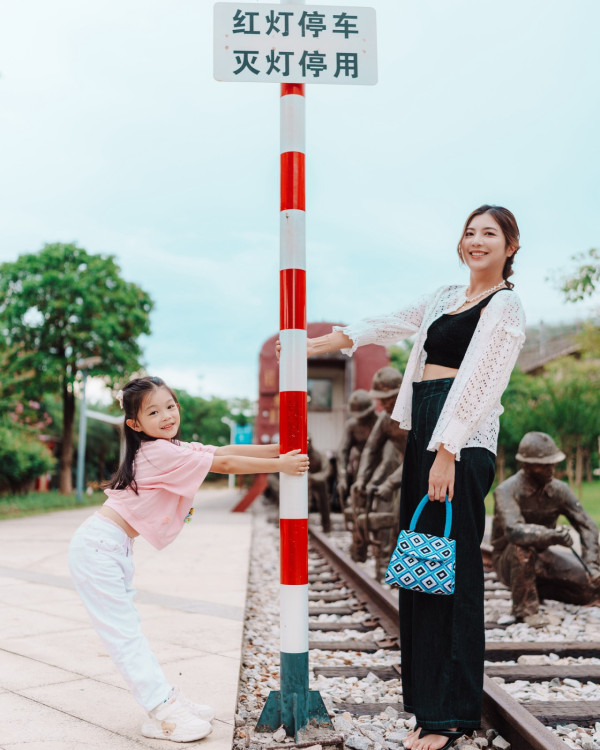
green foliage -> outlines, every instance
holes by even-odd
[[[38,477],[51,470],[55,462],[48,449],[41,441],[35,431],[16,423],[12,423],[10,419],[3,419],[0,423],[0,492],[18,493],[27,490],[32,482]]]
[[[404,340],[397,345],[389,347],[388,351],[390,356],[390,365],[398,370],[403,374],[406,368],[410,354],[412,350],[414,342],[410,340]]]
[[[149,334],[149,314],[153,305],[149,296],[136,285],[123,280],[113,256],[91,255],[76,244],[46,244],[39,253],[22,255],[16,261],[0,265],[0,321],[5,345],[18,350],[12,369],[18,372],[35,370],[34,386],[38,394],[45,389],[56,390],[64,385],[71,386],[77,375],[76,360],[99,355],[103,361],[94,370],[95,374],[104,375],[113,381],[139,368],[141,351],[137,338],[142,334]]]
[[[543,375],[537,376],[525,375],[516,368],[501,401],[506,409],[500,420],[499,445],[504,448],[507,464],[514,468],[514,458],[519,443],[525,432],[540,431],[550,434],[569,457],[574,455],[578,450],[585,449],[590,453],[594,452],[600,428],[600,370],[595,362],[563,358],[548,365]]]
[[[230,409],[226,400],[215,397],[208,399],[193,396],[182,390],[177,390],[177,396],[180,404],[181,424],[181,439],[186,442],[193,441],[198,441],[205,444],[220,445],[229,444],[230,429],[222,420],[223,417],[231,418]]]
[[[104,376],[112,384],[140,368],[141,349],[137,337],[150,332],[149,317],[153,304],[149,296],[136,285],[121,278],[120,270],[112,256],[92,255],[75,244],[46,244],[39,253],[22,255],[16,261],[0,265],[0,349],[10,354],[5,379],[10,382],[18,380],[25,399],[38,399],[43,392],[59,393],[62,401],[62,431],[60,465],[60,487],[63,492],[71,492],[72,443],[75,402],[74,383],[80,376],[77,361],[91,357],[101,357],[101,362],[94,369],[94,374]]]
[[[120,461],[120,433],[116,427],[93,418],[88,417],[86,421],[86,442],[85,479],[86,485],[94,482],[93,486],[98,486],[103,482],[111,477],[117,469]],[[105,414],[107,410],[104,405],[88,404],[88,408]],[[122,416],[121,410],[108,408],[111,416]]]
[[[26,494],[0,496],[0,519],[15,518],[86,506],[94,506],[102,504],[106,499],[106,495],[102,492],[96,492],[91,495],[84,494],[79,504],[74,494],[64,495],[54,491],[47,492],[34,492]]]
[[[597,322],[587,321],[578,335],[577,340],[581,346],[586,358],[600,358],[600,326]]]
[[[600,282],[600,253],[597,249],[591,248],[588,252],[572,256],[572,260],[579,264],[571,275],[566,276],[561,280],[560,287],[567,301],[574,302],[579,301],[593,294],[597,289]]]

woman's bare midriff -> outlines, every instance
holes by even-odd
[[[99,508],[97,512],[112,521],[125,531],[126,534],[131,538],[137,537],[139,535],[120,515],[120,514],[113,509],[105,505],[104,505]]]
[[[451,368],[433,364],[426,364],[423,374],[422,381],[439,379],[450,378],[455,378],[458,372],[458,369]]]

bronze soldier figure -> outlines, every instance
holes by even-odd
[[[333,472],[333,468],[328,458],[314,447],[312,441],[309,436],[308,441],[309,473],[308,471],[308,488],[309,508],[312,506],[313,502],[320,514],[322,530],[326,533],[331,532],[329,485],[329,481]]]
[[[338,452],[337,471],[337,492],[342,512],[347,508],[348,502],[349,489],[355,482],[361,455],[368,438],[377,420],[374,401],[368,392],[363,389],[358,389],[352,393],[348,403],[349,409],[351,415],[345,424],[341,442]]]
[[[566,484],[554,478],[554,465],[566,458],[549,435],[539,432],[529,432],[521,440],[516,458],[523,464],[521,470],[498,486],[494,493],[495,509],[492,531],[493,563],[499,579],[511,588],[513,604],[513,614],[519,622],[538,612],[540,599],[547,598],[577,604],[589,604],[600,596],[600,570],[598,528]],[[567,547],[572,546],[573,540],[567,528],[557,528],[556,524],[560,515],[564,515],[580,537],[582,563]]]
[[[394,542],[397,535],[399,494],[402,478],[402,467],[408,432],[400,428],[397,422],[390,418],[402,380],[402,374],[393,367],[385,367],[375,372],[370,395],[380,401],[383,410],[379,415],[362,452],[356,481],[351,489],[351,504],[353,520],[353,540],[351,554],[356,561],[366,561],[369,542],[375,545],[376,561],[378,568],[383,559],[391,554],[390,541]]]

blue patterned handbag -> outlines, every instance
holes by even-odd
[[[445,595],[453,594],[455,585],[455,573],[456,541],[449,538],[452,521],[452,504],[447,498],[445,502],[446,516],[444,536],[440,537],[415,531],[415,527],[422,511],[429,500],[426,494],[416,509],[410,522],[409,530],[401,530],[386,573],[385,582],[392,585],[418,592]]]

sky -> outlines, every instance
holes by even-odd
[[[279,85],[266,83],[222,83],[213,79],[213,3],[194,0],[0,0],[0,263],[40,249],[46,243],[75,241],[89,252],[115,255],[125,278],[138,284],[154,298],[150,335],[142,340],[146,370],[195,395],[256,398],[259,348],[279,327]],[[600,117],[600,3],[595,0],[376,0],[379,83],[373,86],[308,85],[306,89],[307,299],[309,321],[349,322],[366,315],[390,311],[443,284],[468,282],[467,271],[457,264],[456,246],[466,215],[482,203],[504,204],[516,214],[522,235],[513,278],[530,324],[564,322],[589,315],[594,303],[566,304],[557,289],[556,276],[574,266],[570,256],[600,245],[600,149],[597,142]]]

